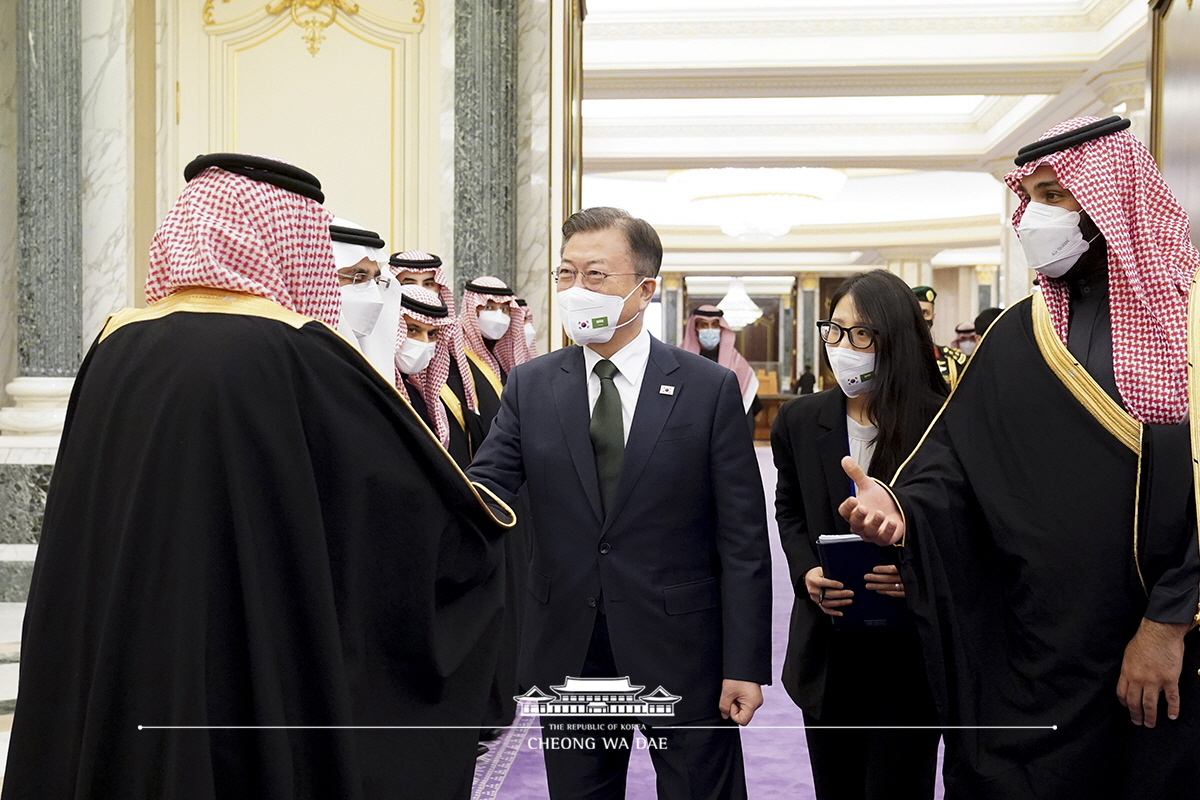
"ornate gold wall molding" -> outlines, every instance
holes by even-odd
[[[265,7],[269,15],[278,15],[286,11],[290,13],[293,22],[305,30],[304,39],[311,55],[315,56],[319,51],[321,43],[325,41],[324,30],[335,22],[339,9],[350,15],[358,14],[359,6],[348,0],[280,0]]]
[[[202,12],[204,21],[206,25],[213,25],[217,24],[214,15],[214,10],[213,8],[215,0],[206,0]],[[231,2],[229,0],[221,0],[225,3]]]
[[[268,18],[288,15],[291,22],[304,30],[303,39],[310,54],[314,56],[320,51],[322,43],[326,40],[325,31],[338,21],[338,11],[344,12],[346,16],[361,16],[369,19],[371,23],[390,28],[398,26],[423,26],[426,16],[426,0],[410,0],[412,16],[408,21],[391,20],[384,16],[374,14],[353,0],[275,0],[263,6],[257,4],[247,13],[246,2],[234,3],[233,19],[218,19],[216,0],[206,0],[202,10],[205,26],[210,29],[225,29],[231,26],[242,26],[251,25]],[[221,0],[221,4],[229,4],[233,0]]]

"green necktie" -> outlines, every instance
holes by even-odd
[[[600,379],[601,391],[592,412],[589,430],[595,455],[596,465],[605,514],[609,513],[611,500],[618,484],[624,453],[624,435],[621,399],[613,380],[618,371],[612,362],[606,359],[598,362],[593,370]]]

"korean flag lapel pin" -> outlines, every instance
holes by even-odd
[[[671,385],[661,385],[659,391],[660,395],[673,396],[675,392],[675,386]]]

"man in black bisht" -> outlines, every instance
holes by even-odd
[[[933,688],[944,723],[965,729],[946,731],[947,798],[1184,798],[1200,793],[1200,633],[1200,549],[1195,516],[1197,413],[1200,383],[1187,365],[1200,357],[1200,295],[1192,287],[1200,256],[1189,240],[1189,223],[1145,147],[1126,131],[1128,120],[1070,119],[1022,150],[1006,182],[1023,200],[1013,220],[1029,264],[1039,272],[1039,292],[1009,308],[993,323],[950,399],[890,489],[866,478],[851,460],[845,465],[859,492],[841,507],[856,533],[878,543],[899,542],[906,593],[920,629]]]
[[[112,315],[84,361],[73,392],[49,496],[25,621],[20,687],[3,790],[5,800],[87,798],[467,798],[476,748],[473,730],[368,729],[364,726],[477,725],[489,685],[501,586],[493,579],[508,511],[468,482],[412,410],[359,352],[334,332],[340,309],[328,225],[318,181],[306,172],[270,159],[225,154],[198,158],[185,172],[190,182],[153,237],[146,307]]]

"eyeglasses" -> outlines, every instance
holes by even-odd
[[[878,332],[871,328],[863,326],[855,326],[844,328],[829,320],[817,321],[817,326],[820,338],[825,343],[831,345],[837,345],[848,333],[851,346],[856,349],[866,349],[874,345],[874,337]]]
[[[588,270],[582,273],[582,283],[584,288],[595,291],[599,290],[607,278],[633,275],[635,276],[640,273],[607,273],[597,270]],[[552,275],[560,287],[568,287],[574,285],[581,274],[576,270],[564,267],[560,267],[551,271]]]
[[[390,285],[391,279],[386,277],[382,274],[372,276],[368,273],[360,271],[352,274],[337,272],[339,278],[348,279],[350,283],[355,285],[363,283],[369,280],[374,280],[379,287],[385,289]]]

